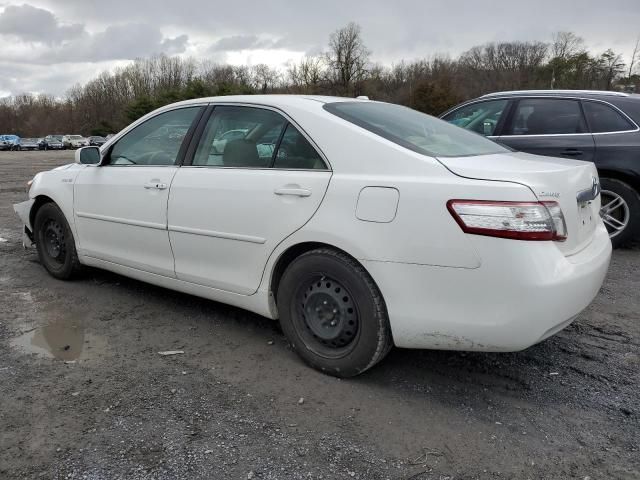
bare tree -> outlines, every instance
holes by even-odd
[[[584,40],[580,37],[571,32],[565,31],[560,31],[553,34],[553,40],[551,50],[552,56],[556,58],[568,59],[585,51]]]
[[[613,82],[624,70],[625,64],[622,60],[622,55],[615,53],[613,50],[609,49],[600,56],[598,61],[604,82],[605,89],[611,89]]]
[[[281,75],[279,71],[265,64],[257,64],[252,69],[252,75],[257,88],[260,92],[264,94],[276,87],[280,80]]]
[[[298,64],[294,63],[289,65],[287,73],[289,80],[296,91],[310,94],[319,93],[322,80],[325,75],[325,68],[323,58],[315,56],[302,58]]]
[[[356,84],[365,78],[370,55],[370,51],[365,46],[362,39],[360,26],[353,22],[338,30],[331,34],[329,42],[329,50],[326,55],[326,60],[331,78],[332,83],[337,87],[340,93],[348,95],[352,95],[355,90]]]
[[[638,58],[640,51],[639,53],[640,41],[640,36],[638,36],[630,61],[628,74],[628,78],[630,79],[632,75],[636,60]]]

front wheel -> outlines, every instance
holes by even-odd
[[[80,270],[80,264],[77,255],[74,238],[68,223],[59,207],[53,203],[46,203],[40,207],[36,214],[34,224],[34,231],[37,251],[42,264],[49,273],[56,278],[66,280],[71,278]]]
[[[288,266],[281,279],[277,294],[277,302],[282,329],[296,351],[309,365],[323,372],[339,377],[351,377],[366,371],[384,358],[393,345],[385,303],[377,286],[362,266],[346,254],[332,249],[323,248],[307,252],[297,258]]]
[[[616,179],[606,178],[601,178],[601,208],[600,215],[609,233],[614,248],[630,244],[640,230],[640,197],[636,191],[626,183]]]

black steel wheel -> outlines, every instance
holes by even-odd
[[[301,325],[303,326],[298,333],[305,338],[305,342],[315,353],[329,358],[340,356],[353,347],[359,331],[359,321],[357,307],[352,294],[338,280],[322,275],[316,275],[300,285],[295,294],[297,301],[297,314],[302,320]]]
[[[35,215],[34,228],[34,234],[39,258],[42,264],[51,275],[60,279],[69,279],[80,270],[80,264],[77,255],[73,235],[63,213],[55,203],[46,203],[39,208]]]
[[[65,232],[64,228],[58,219],[49,218],[43,226],[44,230],[43,234],[44,248],[50,261],[60,264],[63,264],[66,257]]]
[[[304,253],[292,261],[285,271],[280,281],[277,293],[277,304],[282,328],[297,353],[311,366],[326,373],[340,377],[355,376],[367,370],[384,358],[393,344],[386,309],[381,293],[373,280],[359,263],[344,253],[328,248],[323,248]]]

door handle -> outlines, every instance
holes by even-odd
[[[144,184],[144,188],[146,189],[150,189],[163,190],[167,188],[167,184],[165,183],[153,182],[149,182]]]
[[[562,153],[562,155],[573,156],[578,156],[583,154],[584,153],[580,150],[576,149],[565,149]]]
[[[285,187],[274,190],[274,194],[279,195],[288,195],[302,197],[308,197],[312,194],[311,190],[303,188],[294,188]]]

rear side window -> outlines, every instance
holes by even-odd
[[[281,115],[271,110],[260,108],[241,106],[217,106],[209,119],[193,160],[193,166],[204,166],[246,168],[316,169],[326,169],[326,166],[314,148],[300,132]]]
[[[432,157],[442,157],[473,156],[508,152],[509,150],[477,134],[455,126],[444,121],[400,105],[376,102],[336,102],[326,104],[322,107],[327,111],[386,139],[413,151]]]
[[[586,133],[586,127],[578,101],[565,99],[522,99],[518,103],[507,132],[511,135],[542,135]]]
[[[636,127],[626,118],[615,109],[608,105],[600,102],[584,101],[583,105],[589,126],[592,133],[617,132],[635,130]]]
[[[286,125],[286,120],[279,114],[270,110],[249,107],[233,106],[217,106],[209,119],[193,161],[193,165],[200,166],[212,166],[246,168],[266,168],[270,166],[278,139]]]
[[[278,147],[274,164],[274,168],[293,169],[325,169],[326,167],[323,161],[314,148],[304,136],[292,125],[288,124]]]
[[[495,130],[504,110],[508,104],[508,100],[494,100],[490,101],[479,102],[464,106],[450,113],[442,118],[446,121],[453,124],[486,136],[494,135]]]

